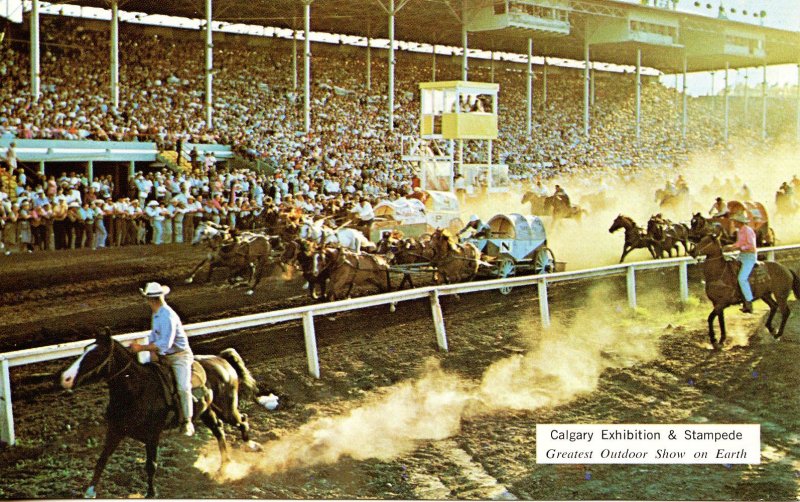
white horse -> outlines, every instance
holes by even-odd
[[[366,251],[375,251],[377,248],[363,233],[355,229],[347,228],[343,226],[336,229],[331,228],[325,225],[325,218],[314,221],[310,218],[304,218],[303,223],[300,229],[300,238],[311,240],[318,243],[331,244],[337,244],[347,249],[360,253],[363,248]]]

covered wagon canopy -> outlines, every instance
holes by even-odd
[[[426,223],[425,206],[420,200],[405,198],[401,198],[394,201],[385,200],[376,205],[374,209],[376,217],[380,218],[391,219],[404,225],[413,224]]]
[[[458,200],[454,193],[450,192],[428,190],[425,192],[428,196],[425,200],[425,205],[426,211],[441,212],[459,212],[459,205]]]
[[[523,215],[516,213],[509,214],[500,214],[496,215],[489,220],[488,224],[491,230],[492,238],[498,238],[539,242],[538,246],[546,240],[546,234],[544,226],[540,218],[532,215]]]

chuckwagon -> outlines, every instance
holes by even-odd
[[[765,207],[762,203],[754,201],[742,201],[732,200],[727,202],[727,211],[722,215],[711,219],[720,224],[725,234],[733,238],[736,232],[735,227],[730,217],[735,214],[742,213],[749,219],[749,225],[756,232],[757,242],[758,246],[774,246],[776,241],[774,230],[769,226],[769,217]]]
[[[419,237],[438,228],[447,229],[453,233],[457,232],[463,227],[458,200],[454,194],[450,192],[428,190],[418,192],[407,198],[403,198],[393,201],[385,200],[377,204],[374,209],[376,219],[370,230],[370,241],[379,242],[384,234],[398,230],[406,237]]]
[[[467,240],[480,249],[484,260],[490,264],[486,269],[490,275],[503,278],[526,273],[538,274],[564,270],[565,263],[556,261],[553,253],[547,245],[546,233],[542,220],[537,216],[511,213],[509,214],[497,214],[488,221],[489,236],[485,238],[472,238]],[[512,288],[500,288],[501,293],[508,294]]]

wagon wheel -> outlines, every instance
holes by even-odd
[[[534,257],[533,269],[535,274],[539,274],[553,272],[555,269],[555,259],[551,250],[547,246],[543,246],[538,249]]]
[[[504,256],[499,259],[499,263],[497,266],[497,275],[501,278],[513,277],[516,273],[516,266],[514,260],[510,257]],[[504,295],[508,295],[513,288],[508,286],[504,286],[499,289],[500,293]]]

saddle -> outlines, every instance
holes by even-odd
[[[167,364],[165,359],[162,358],[158,359],[154,359],[151,365],[155,372],[159,377],[168,410],[166,422],[168,426],[175,427],[179,426],[179,420],[181,416],[180,405],[180,398],[178,394],[178,388],[174,372],[169,364]],[[207,376],[205,370],[198,360],[194,360],[192,366],[191,386],[194,406],[197,407],[197,403],[209,403],[211,399],[210,390],[206,385],[207,381]]]
[[[752,287],[759,286],[766,283],[770,280],[769,272],[765,263],[757,260],[756,264],[750,274],[748,281]],[[738,275],[741,265],[740,261],[733,261],[732,259],[731,263],[735,274]]]

